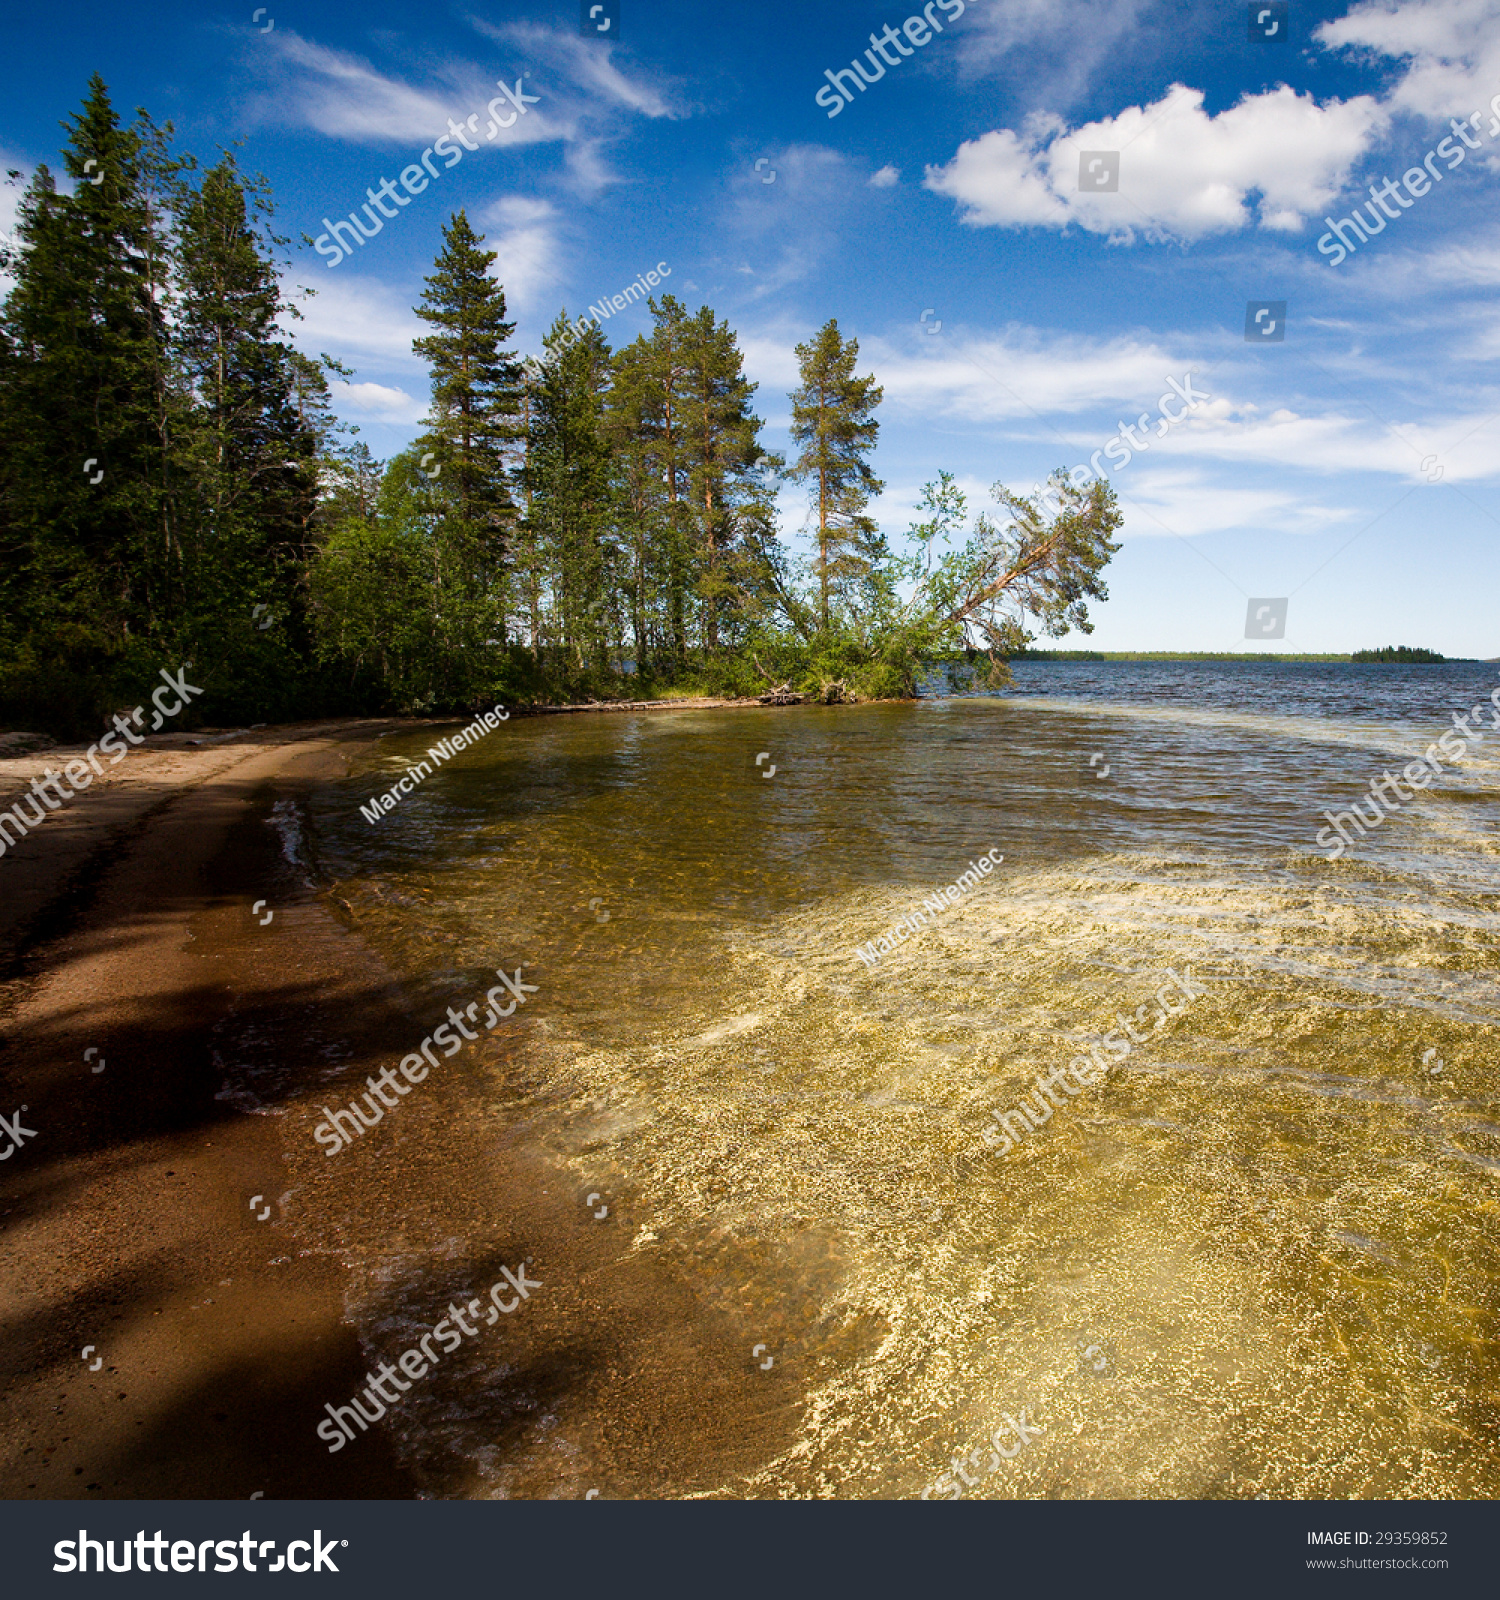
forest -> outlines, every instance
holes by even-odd
[[[230,151],[205,168],[144,112],[126,126],[97,74],[66,130],[60,175],[40,165],[25,186],[0,262],[8,284],[0,330],[0,727],[78,733],[141,693],[163,667],[192,663],[200,725],[284,721],[314,716],[464,712],[481,705],[773,692],[834,701],[915,696],[934,663],[952,663],[968,683],[1003,685],[1007,661],[1041,633],[1091,632],[1086,601],[1108,598],[1102,578],[1122,518],[1107,482],[1080,488],[1054,472],[1045,506],[994,484],[991,505],[973,515],[952,474],[939,468],[923,490],[918,520],[893,544],[868,509],[885,487],[873,468],[883,393],[834,317],[799,346],[789,452],[768,451],[735,332],[706,305],[693,311],[668,292],[648,301],[650,331],[613,350],[598,325],[560,309],[537,354],[520,353],[486,241],[457,209],[414,311],[429,330],[413,344],[430,371],[430,412],[411,447],[382,462],[335,413],[332,384],[354,375],[336,359],[299,352],[292,338],[300,299],[266,179],[244,173]],[[805,500],[804,556],[793,553],[778,520],[788,489]]]

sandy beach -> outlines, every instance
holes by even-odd
[[[0,997],[0,1065],[7,1111],[25,1105],[24,1125],[35,1130],[4,1172],[5,1366],[9,1399],[3,1422],[6,1496],[397,1495],[411,1492],[380,1437],[344,1460],[328,1459],[304,1420],[328,1395],[353,1387],[361,1369],[358,1342],[343,1324],[339,1263],[303,1245],[279,1202],[288,1186],[278,1117],[244,1115],[223,1098],[210,1040],[216,1026],[241,1025],[275,1005],[337,1004],[347,984],[328,948],[338,931],[279,861],[274,833],[257,821],[275,785],[306,783],[341,766],[340,749],[375,736],[381,724],[268,730],[195,746],[181,736],[155,737],[6,854],[0,922],[5,981]],[[267,940],[243,899],[253,884],[285,921],[327,924],[288,968],[286,939]],[[0,763],[0,789],[11,795],[42,770],[83,752],[60,747]]]

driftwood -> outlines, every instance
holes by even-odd
[[[774,686],[771,676],[760,662],[757,655],[752,651],[751,658],[754,666],[770,687],[767,692],[759,697],[761,704],[782,706],[802,704],[804,697],[792,689],[789,681]]]

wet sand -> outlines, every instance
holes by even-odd
[[[276,1202],[288,1186],[278,1119],[243,1114],[223,1099],[211,1041],[215,1028],[269,1007],[338,1003],[344,979],[319,955],[289,963],[282,928],[273,946],[244,898],[269,897],[283,919],[324,916],[312,905],[287,905],[296,887],[277,857],[275,836],[257,821],[273,782],[308,782],[340,762],[340,744],[380,731],[368,725],[266,731],[194,750],[179,737],[154,739],[6,853],[0,935],[8,977],[0,994],[0,1100],[35,1131],[0,1175],[5,1312],[0,1347],[8,1397],[0,1420],[7,1497],[407,1495],[409,1484],[380,1437],[343,1462],[329,1459],[305,1422],[329,1394],[352,1388],[363,1368],[358,1343],[343,1321],[339,1262],[306,1250]],[[73,756],[72,747],[3,763],[2,789]],[[257,1192],[271,1201],[271,1218],[259,1224],[248,1203]]]

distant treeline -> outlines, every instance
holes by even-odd
[[[14,284],[0,314],[0,726],[77,731],[139,696],[160,670],[191,664],[199,722],[262,721],[335,713],[460,711],[491,704],[707,690],[748,694],[783,685],[831,699],[915,694],[927,661],[958,655],[989,682],[1005,681],[1004,656],[1032,641],[1028,619],[1054,639],[1087,622],[1121,519],[1108,486],[1064,487],[1049,510],[994,485],[995,510],[969,521],[965,498],[945,471],[926,486],[907,555],[895,555],[866,508],[884,486],[870,466],[882,393],[833,319],[796,350],[800,382],[790,397],[793,460],[764,451],[736,334],[706,306],[692,313],[670,294],[648,302],[651,329],[620,350],[561,310],[537,356],[522,358],[485,242],[456,211],[416,311],[429,330],[413,344],[430,369],[431,407],[421,439],[383,463],[334,416],[330,378],[353,376],[333,359],[309,360],[286,339],[281,248],[266,181],[243,174],[230,154],[205,171],[144,114],[123,128],[97,74],[62,151],[71,194],[41,165],[20,200],[15,233],[0,261]],[[784,478],[807,489],[809,559],[794,560],[777,529],[777,493]]]
[[[1448,658],[1427,649],[1404,646],[1392,646],[1357,652],[1351,656],[1351,660],[1358,663],[1384,663],[1419,664],[1440,663]]]

